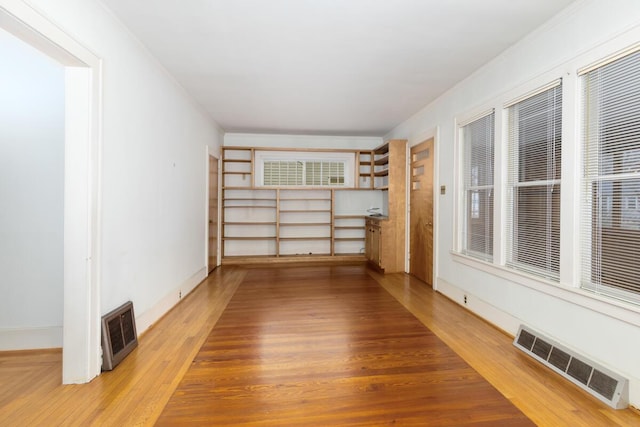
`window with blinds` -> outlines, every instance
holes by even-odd
[[[461,127],[464,198],[463,208],[464,224],[462,232],[462,252],[468,255],[491,261],[493,254],[493,235],[494,173],[494,112]]]
[[[304,163],[306,169],[305,176],[306,178],[305,185],[318,186],[338,186],[344,184],[344,163],[340,162],[312,161],[308,161]]]
[[[508,157],[507,204],[507,266],[554,280],[559,280],[560,230],[561,139],[562,121],[562,83],[558,81],[536,93],[507,107],[508,119]]]
[[[264,185],[269,186],[290,186],[303,185],[303,163],[299,161],[265,161],[263,168],[263,177]]]
[[[583,102],[584,184],[581,215],[582,219],[581,237],[582,241],[582,287],[596,292],[640,303],[640,50],[585,72],[581,76]]]
[[[288,160],[266,161],[265,159],[263,169],[263,185],[268,186],[343,186],[345,183],[345,166],[344,162],[323,161],[294,161]]]

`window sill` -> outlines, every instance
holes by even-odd
[[[450,251],[454,261],[509,281],[529,288],[591,310],[618,320],[640,327],[640,306],[593,293],[582,289],[550,281],[516,270],[484,261],[452,251]]]

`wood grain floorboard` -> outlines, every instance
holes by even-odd
[[[388,293],[360,267],[335,266],[315,268],[253,269],[248,273],[197,355],[157,422],[157,426],[203,425],[263,425],[292,426],[315,425],[423,425],[440,426],[495,425],[521,426],[534,425],[528,418]]]
[[[232,323],[224,325],[228,334],[226,347],[209,363],[195,359],[232,297],[248,273],[253,282],[252,299],[275,298],[268,294],[283,291],[273,287],[263,294],[258,281],[283,280],[288,286],[309,284],[317,277],[334,285],[325,284],[335,304],[343,309],[351,305],[353,280],[360,280],[358,271],[369,276],[537,425],[555,427],[640,426],[640,415],[633,409],[614,410],[516,350],[510,337],[412,277],[404,274],[381,275],[365,268],[319,267],[308,268],[279,265],[259,265],[259,271],[246,266],[224,266],[218,269],[189,295],[140,337],[138,348],[113,371],[105,373],[86,385],[61,385],[61,351],[0,352],[0,427],[63,426],[153,426],[191,365],[200,364],[210,372],[209,384],[219,383],[228,389],[225,404],[238,406],[247,394],[253,399],[257,392],[281,393],[291,402],[290,409],[295,416],[304,416],[310,403],[295,406],[301,400],[319,398],[329,414],[316,419],[315,425],[379,425],[365,419],[374,415],[386,420],[389,415],[387,405],[437,403],[440,396],[409,395],[395,391],[407,387],[427,388],[446,383],[454,395],[460,392],[446,370],[447,364],[430,358],[446,354],[434,347],[429,350],[421,347],[427,338],[409,333],[408,329],[383,336],[362,330],[361,318],[367,321],[373,316],[371,306],[387,305],[371,290],[372,302],[356,301],[354,307],[359,309],[357,319],[346,322],[340,309],[321,313],[314,303],[322,300],[318,289],[304,297],[313,308],[308,316],[300,318],[305,312],[298,308],[298,344],[289,343],[286,363],[267,367],[237,356],[239,348],[266,331],[269,338],[283,348],[288,334],[276,333],[285,324],[273,320],[274,313],[283,313],[284,306],[262,316],[269,321],[262,326],[253,318],[254,335],[239,333],[232,338]],[[450,422],[444,410],[427,420],[418,412],[402,419],[405,424],[427,425]],[[500,421],[471,418],[460,421],[463,425],[511,425]],[[327,346],[337,344],[333,331],[355,349],[329,352]],[[216,366],[226,357],[234,357],[239,362],[222,375]],[[405,341],[416,360],[397,363]],[[428,379],[407,374],[417,366],[432,370]],[[374,318],[379,329],[388,332],[390,320],[381,314]],[[289,378],[293,384],[264,382],[270,374]],[[357,325],[358,340],[351,339],[356,334],[340,335],[342,326]],[[310,358],[316,354],[343,363],[341,367],[336,363],[325,369],[328,362]],[[316,337],[302,333],[309,323],[320,330]],[[240,377],[250,377],[254,385],[242,387],[238,382]],[[357,411],[349,412],[348,403],[357,404],[356,393],[362,397]],[[459,382],[476,377],[476,372],[458,375]],[[328,395],[321,396],[307,390],[316,385]],[[341,320],[341,326],[332,327],[328,324],[331,316]],[[299,384],[291,366],[301,366]],[[363,399],[385,393],[385,401]],[[279,425],[274,421],[257,421],[256,425]],[[397,356],[384,356],[380,348],[388,349]],[[267,397],[258,404],[267,409]],[[258,313],[247,304],[248,314]],[[296,316],[282,317],[291,323]]]
[[[146,426],[153,425],[215,323],[246,273],[243,269],[231,267],[217,270],[203,283],[140,337],[138,347],[113,371],[103,373],[88,384],[74,385],[62,385],[61,351],[0,352],[0,426],[20,427],[45,426]]]

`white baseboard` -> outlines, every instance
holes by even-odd
[[[456,303],[474,313],[510,335],[515,336],[522,321],[476,297],[476,296],[462,289],[461,289],[441,278],[437,278],[437,291],[446,296]],[[465,294],[466,296],[466,304],[465,301]]]
[[[136,328],[138,335],[146,331],[149,327],[163,316],[183,298],[187,295],[200,283],[207,277],[207,267],[205,266],[194,274],[173,290],[152,307],[143,313],[136,313]]]
[[[62,348],[63,332],[62,326],[53,326],[51,327],[25,328],[5,329],[0,329],[0,351],[28,350],[35,349]]]

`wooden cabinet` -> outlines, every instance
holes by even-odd
[[[387,273],[405,271],[406,247],[406,167],[407,161],[406,140],[391,140],[372,151],[371,163],[373,168],[372,179],[374,183],[374,187],[386,193],[387,206],[383,207],[384,217],[367,217],[366,228],[365,256],[371,265]]]
[[[381,270],[384,270],[383,261],[381,257],[382,251],[380,246],[382,241],[381,236],[381,228],[380,221],[367,218],[365,227],[366,229],[365,255],[369,263],[373,266]]]

